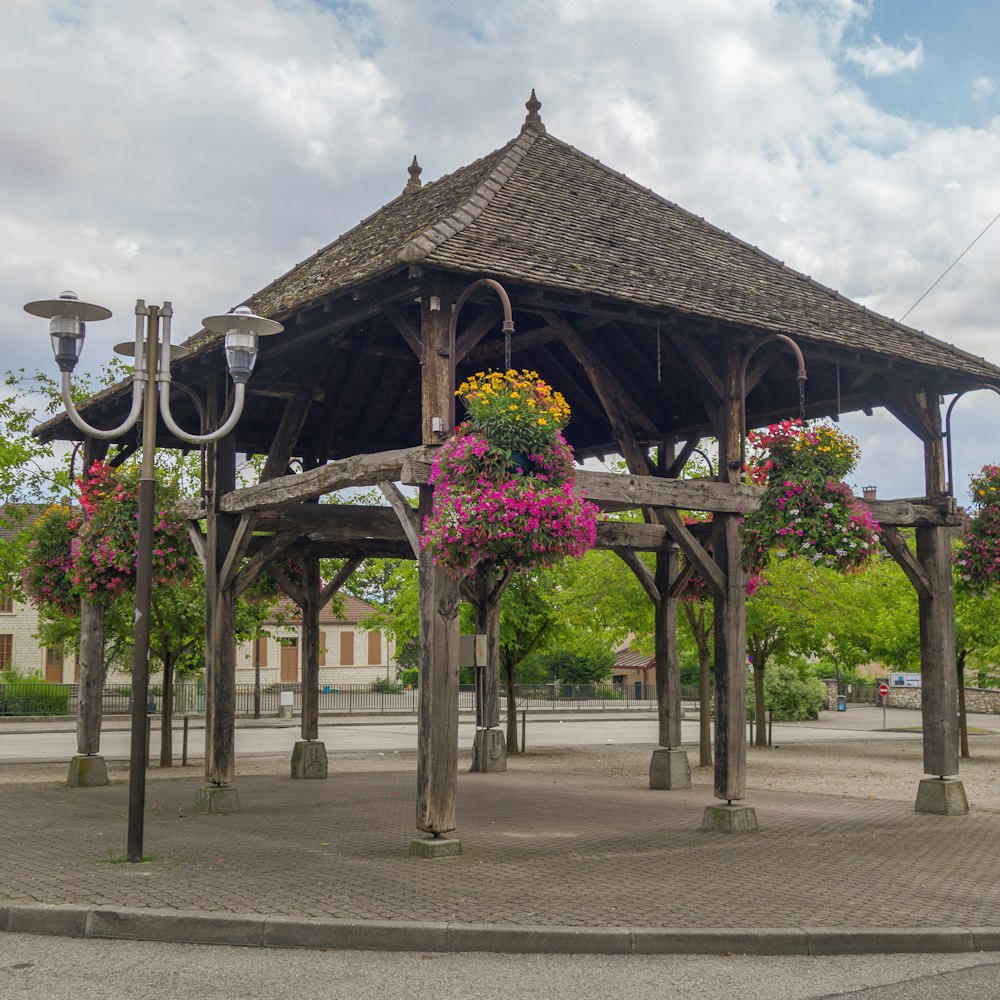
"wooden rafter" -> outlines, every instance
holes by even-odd
[[[656,606],[661,602],[661,595],[654,579],[654,575],[634,551],[624,548],[614,548],[614,552],[630,569],[643,589]]]
[[[297,539],[298,533],[291,531],[286,531],[267,538],[257,550],[252,552],[248,560],[238,571],[234,583],[234,588],[237,597],[241,596],[259,576],[270,562],[287,549]],[[250,552],[252,547],[252,539],[249,539],[246,551]]]
[[[920,563],[912,552],[897,527],[882,525],[880,538],[885,548],[900,567],[915,589],[919,597],[929,600],[932,596],[932,589],[930,580]]]
[[[415,557],[420,554],[420,542],[419,517],[417,511],[409,504],[399,488],[393,482],[385,481],[380,481],[377,485],[390,504],[397,516]]]

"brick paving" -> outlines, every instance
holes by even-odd
[[[156,859],[147,865],[109,864],[106,857],[125,851],[127,786],[79,790],[56,784],[3,785],[0,815],[0,902],[51,903],[341,919],[455,922],[502,925],[620,927],[995,927],[1000,925],[1000,816],[982,809],[960,818],[916,814],[910,802],[770,791],[749,792],[762,829],[757,834],[725,835],[700,830],[703,808],[714,801],[703,787],[685,791],[650,791],[643,775],[628,779],[533,772],[459,775],[459,830],[465,853],[453,859],[420,860],[406,852],[414,830],[415,775],[411,772],[333,773],[327,781],[298,781],[276,776],[245,776],[237,781],[244,812],[221,817],[193,813],[198,777],[151,782],[147,785],[146,848]]]

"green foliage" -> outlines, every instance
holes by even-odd
[[[823,682],[811,676],[807,665],[794,662],[772,663],[767,670],[764,678],[765,706],[772,711],[774,720],[788,721],[816,719],[826,700],[827,691]]]
[[[401,683],[385,678],[379,678],[371,683],[371,689],[376,692],[387,694],[399,694],[403,689]]]
[[[399,670],[397,677],[398,682],[403,685],[409,687],[417,687],[419,682],[419,671],[417,666],[403,668]]]
[[[69,714],[70,693],[68,687],[49,683],[39,671],[23,676],[12,670],[0,672],[0,716],[63,716]]]
[[[524,683],[540,683],[555,680],[574,685],[598,683],[609,678],[613,672],[614,654],[609,648],[571,648],[558,646],[534,654],[521,663],[518,670],[518,678]]]

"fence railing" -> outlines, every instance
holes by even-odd
[[[556,709],[563,710],[655,708],[655,688],[651,685],[573,685],[557,683],[515,686],[516,709]],[[319,709],[321,713],[369,714],[374,713],[417,713],[419,690],[401,685],[343,684],[322,684],[319,691]],[[0,716],[64,716],[76,714],[78,705],[78,684],[22,683],[0,684]],[[257,689],[254,684],[237,684],[234,689],[236,715],[254,715],[258,699],[261,716],[276,716],[290,697],[292,713],[300,713],[302,706],[301,683],[276,684],[270,683]],[[174,688],[174,713],[196,715],[205,711],[205,688],[203,680],[192,683],[177,683]],[[131,712],[131,688],[123,684],[111,684],[104,687],[102,709],[104,715],[123,715]],[[475,710],[475,685],[462,685],[459,689],[459,711]],[[162,710],[162,695],[158,686],[151,686],[148,707],[150,712],[156,713]],[[697,689],[683,689],[682,697],[685,702],[697,701]],[[506,711],[507,691],[501,688],[501,708]]]

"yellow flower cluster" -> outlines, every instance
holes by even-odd
[[[493,447],[529,454],[554,441],[570,418],[570,409],[561,393],[554,391],[535,371],[511,369],[505,372],[497,371],[479,372],[465,380],[456,391],[466,409],[470,425],[488,438]]]
[[[493,371],[477,373],[464,381],[456,392],[470,411],[484,417],[487,411],[504,411],[516,421],[524,420],[544,427],[551,423],[561,428],[569,421],[570,409],[561,393],[553,390],[535,371],[510,369],[506,372]]]
[[[807,432],[798,438],[795,445],[795,452],[811,451],[832,458],[838,465],[842,463],[852,468],[860,458],[858,445],[855,438],[828,424],[817,424],[808,428]]]

